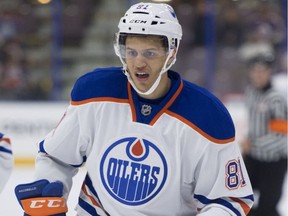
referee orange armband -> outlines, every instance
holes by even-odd
[[[269,129],[273,132],[283,134],[287,134],[288,130],[287,132],[287,120],[279,119],[274,119],[269,122]]]

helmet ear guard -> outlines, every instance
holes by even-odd
[[[182,28],[179,23],[173,8],[169,4],[145,3],[138,3],[130,7],[125,14],[120,20],[118,26],[119,32],[115,34],[114,43],[114,49],[116,54],[120,59],[120,60],[123,65],[123,73],[127,76],[128,80],[132,85],[135,90],[140,94],[148,95],[152,93],[157,87],[161,79],[161,75],[167,71],[175,62],[178,49],[182,35]],[[168,52],[167,58],[163,66],[158,78],[153,85],[148,91],[143,93],[136,88],[127,70],[127,65],[123,58],[123,50],[120,45],[125,46],[125,35],[153,35],[158,36],[165,37],[167,42],[164,46]],[[170,62],[171,57],[174,59]]]

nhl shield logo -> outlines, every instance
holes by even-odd
[[[102,182],[106,190],[113,198],[126,205],[135,206],[144,204],[154,198],[162,189],[167,179],[167,163],[164,156],[157,146],[151,142],[145,139],[141,139],[134,137],[127,137],[119,140],[115,142],[105,151],[100,163],[100,173]]]
[[[149,105],[144,105],[146,104],[142,105],[141,109],[141,113],[145,116],[147,116],[151,114],[152,107]]]

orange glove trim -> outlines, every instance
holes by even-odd
[[[38,198],[32,198],[21,200],[22,206],[26,214],[33,216],[46,216],[53,215],[61,213],[66,213],[68,210],[65,199],[61,197],[40,197]]]

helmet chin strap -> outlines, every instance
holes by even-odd
[[[168,55],[162,68],[158,76],[158,77],[152,86],[145,92],[140,91],[136,86],[131,77],[127,69],[127,64],[120,58],[123,65],[123,71],[125,75],[126,75],[129,82],[137,93],[143,95],[149,95],[153,93],[155,91],[159,84],[162,76],[165,72],[169,70],[175,61],[176,59],[176,54],[172,62],[167,66],[169,60],[172,56],[173,54],[173,50],[171,50]]]

